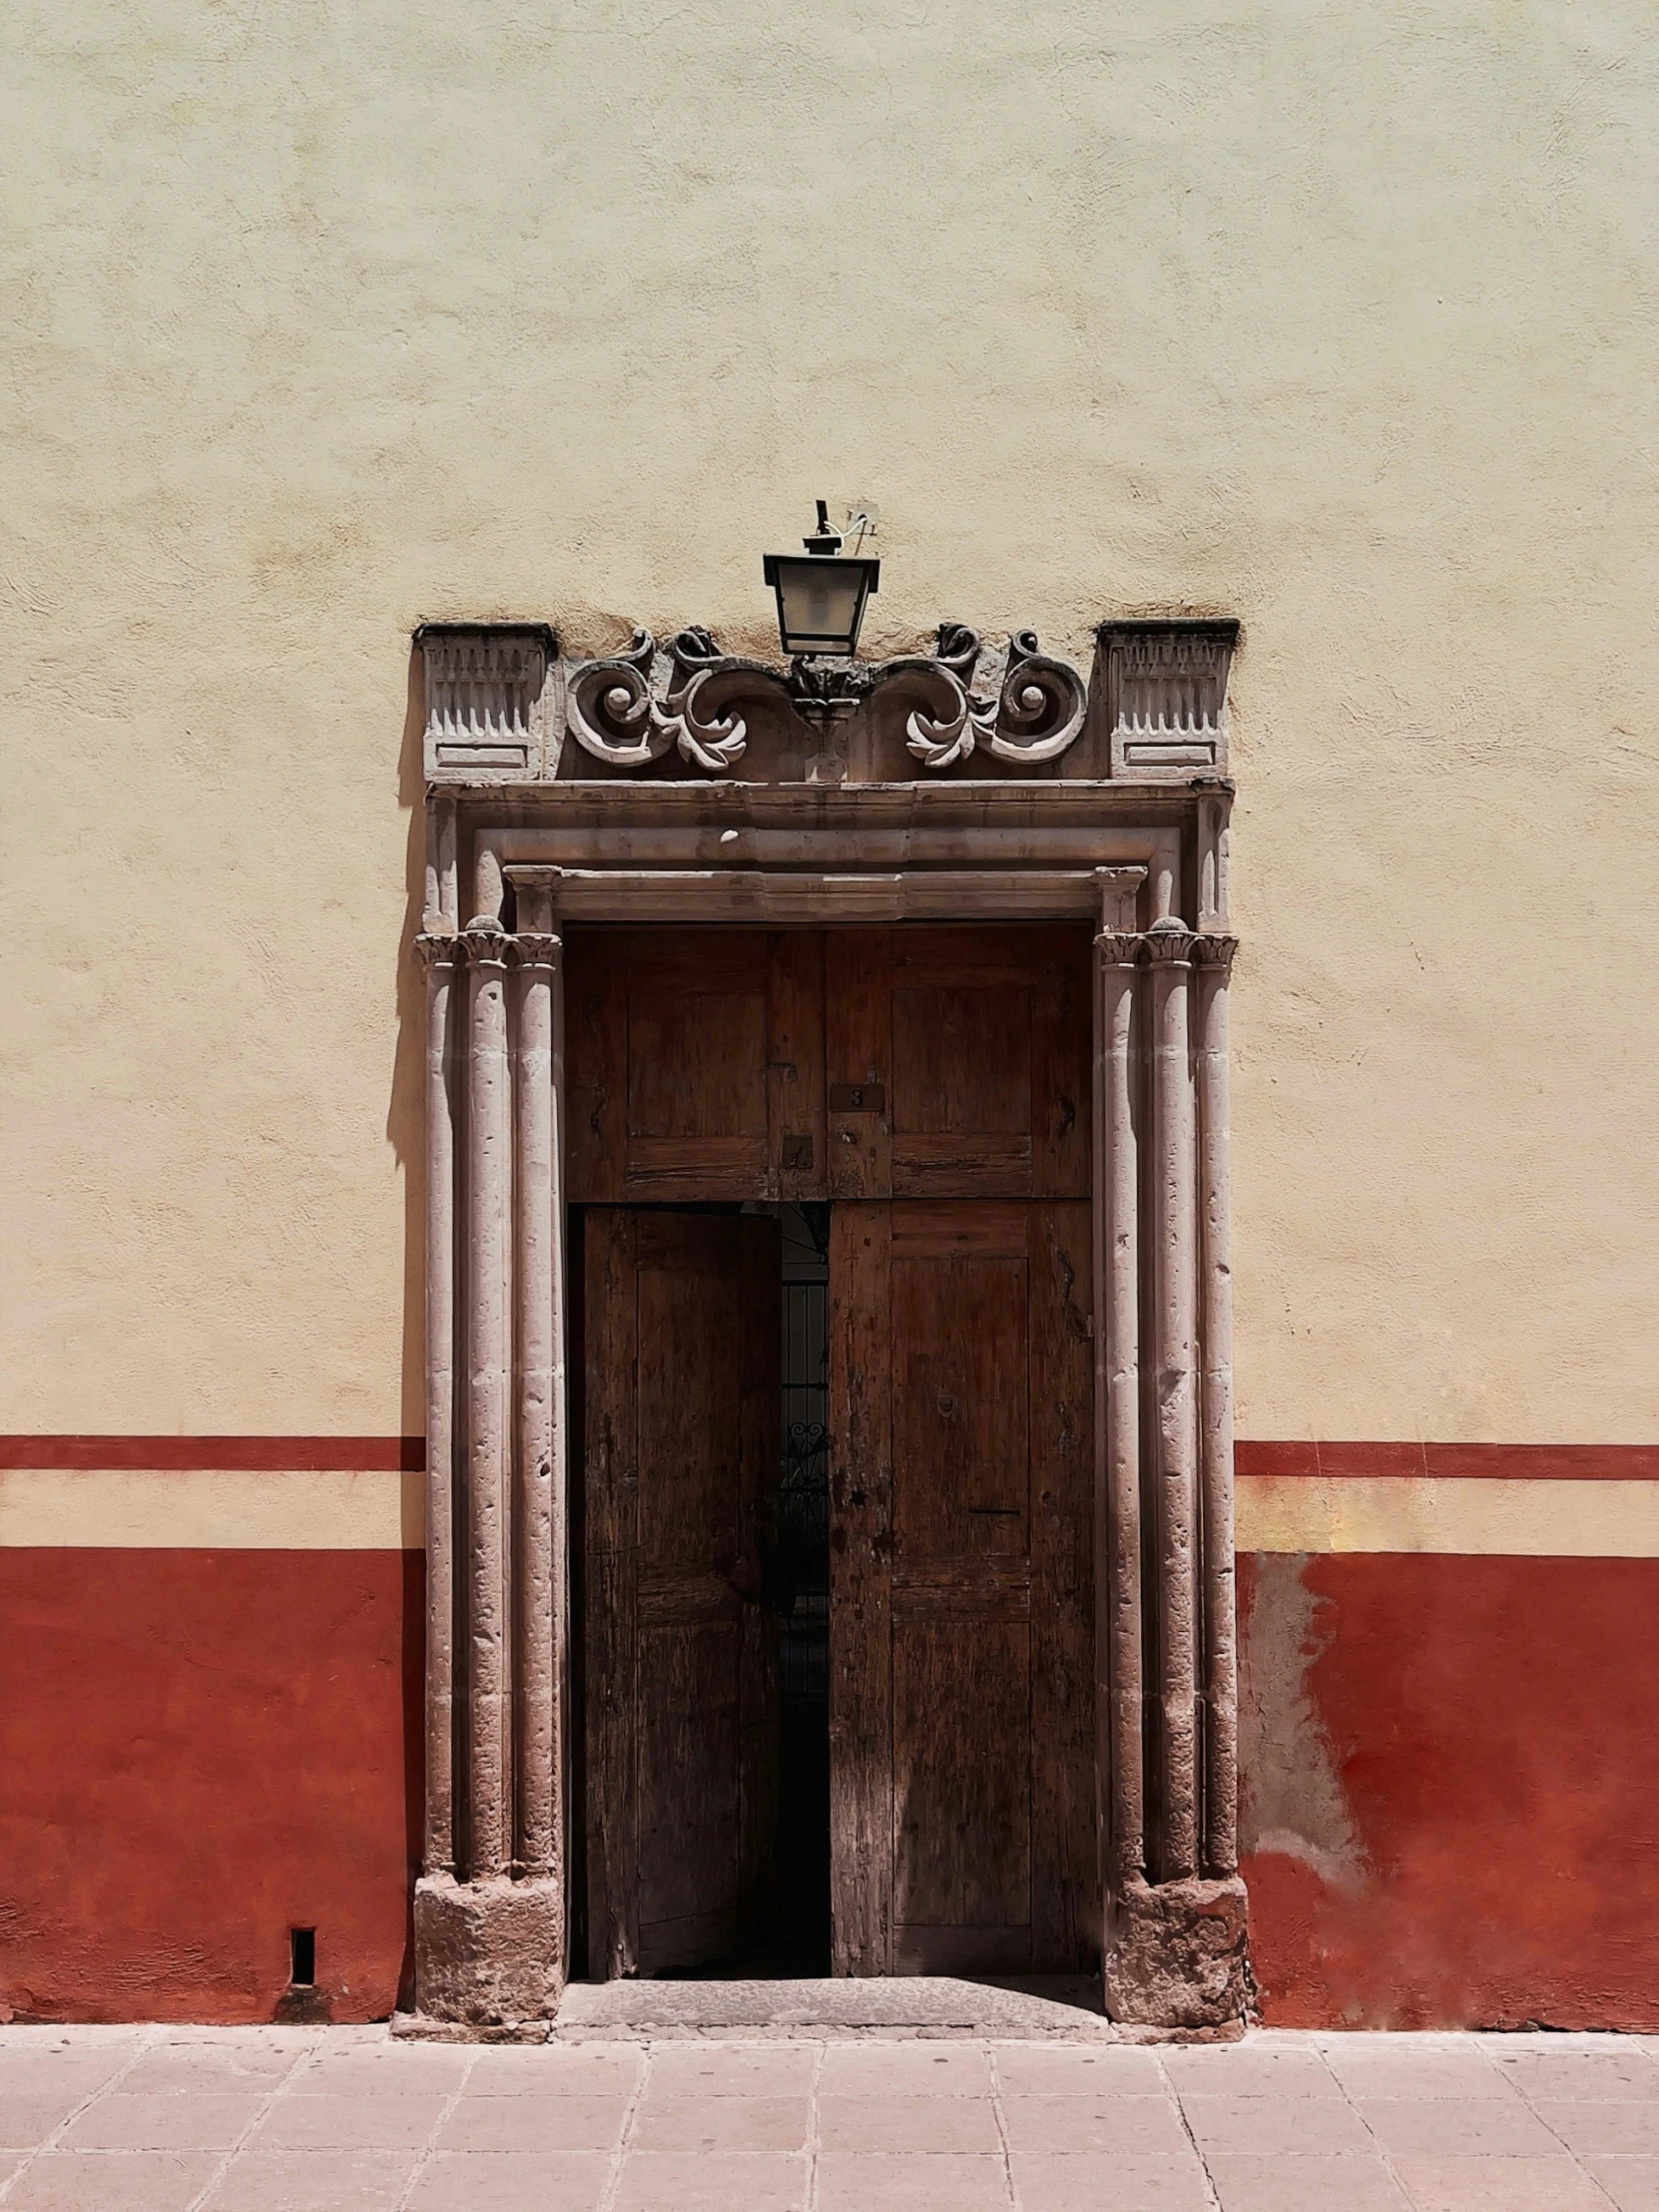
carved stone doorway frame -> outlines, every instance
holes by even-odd
[[[416,2009],[423,2020],[486,2033],[552,2016],[566,1980],[569,1650],[565,1525],[569,1434],[563,1154],[563,927],[572,921],[829,926],[898,920],[1085,920],[1093,924],[1096,1770],[1108,2013],[1146,2028],[1214,2027],[1240,2018],[1245,2000],[1245,1893],[1238,1874],[1229,1225],[1227,835],[1231,791],[1215,759],[1134,773],[1114,730],[1107,777],[905,782],[560,780],[560,748],[508,762],[428,762],[426,914],[418,941],[426,972],[427,1606],[424,1860],[415,1900]]]

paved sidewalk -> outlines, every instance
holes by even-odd
[[[1561,2035],[1429,2036],[1257,2034],[1235,2047],[1159,2048],[1049,2040],[777,2036],[584,2041],[530,2048],[393,2043],[384,2029],[8,2028],[0,2029],[0,2185],[4,2212],[1659,2212],[1659,2040]]]

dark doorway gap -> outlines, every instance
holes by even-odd
[[[763,1919],[740,1953],[687,1967],[661,1969],[656,1978],[761,1979],[828,1976],[830,1969],[830,1803],[829,1713],[829,1203],[644,1202],[628,1209],[644,1214],[774,1217],[782,1228],[781,1302],[783,1350],[776,1476],[765,1517],[763,1589],[777,1667],[778,1805]],[[584,1514],[578,1502],[571,1511],[573,1651],[585,1660],[586,1563],[582,1535]],[[586,1961],[586,1818],[571,1823],[578,1861],[573,1864],[572,1960]],[[572,1337],[574,1435],[584,1435],[586,1316],[577,1314]],[[586,1803],[585,1728],[573,1726],[572,1795],[578,1807]],[[571,1209],[572,1282],[583,1282],[584,1207]],[[579,1675],[572,1683],[578,1714],[592,1687]]]

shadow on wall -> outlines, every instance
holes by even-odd
[[[396,948],[394,982],[397,1023],[385,1132],[402,1176],[404,1216],[400,1399],[402,1436],[418,1441],[424,1464],[424,1058],[425,1014],[423,979],[414,941],[424,910],[425,828],[423,755],[424,687],[420,655],[411,644],[406,647],[405,715],[398,761],[397,799],[407,821],[404,917]],[[407,1855],[406,1931],[397,2002],[407,2007],[413,1992],[413,1888],[422,1864],[424,1748],[424,1551],[406,1555],[402,1589],[403,1742]]]
[[[394,981],[397,1031],[384,1133],[402,1174],[404,1198],[404,1285],[400,1396],[402,1433],[416,1436],[424,1433],[424,994],[419,959],[414,947],[424,908],[425,830],[423,757],[424,691],[420,656],[411,644],[406,649],[406,706],[398,763],[397,802],[407,819],[404,921],[398,940]]]

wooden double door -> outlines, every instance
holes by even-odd
[[[593,1975],[694,1969],[764,1948],[777,1804],[778,1634],[766,1575],[781,1457],[779,1221],[767,1206],[829,1203],[829,1727],[831,1967],[842,1973],[1080,1970],[1099,1954],[1094,1752],[1087,935],[1062,929],[903,927],[839,931],[572,931],[566,962],[571,1197],[582,1203],[582,1579],[587,1949]]]

